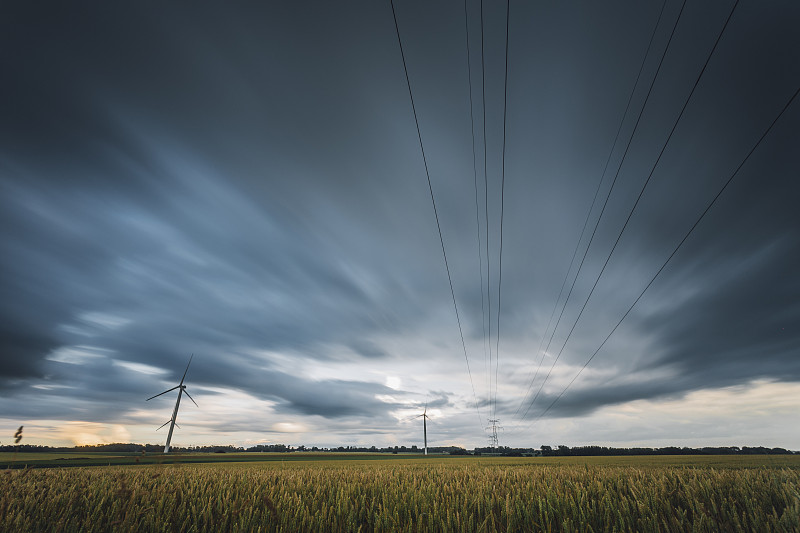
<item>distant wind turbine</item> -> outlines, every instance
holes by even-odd
[[[427,402],[426,402],[423,414],[419,415],[413,418],[418,418],[423,417],[424,439],[424,455],[428,455],[427,438],[427,419],[430,418],[427,414]]]
[[[186,386],[183,384],[190,364],[193,357],[193,353],[192,355],[180,383],[176,386],[156,395],[151,397],[146,400],[147,401],[172,391],[178,388],[179,392],[171,419],[166,422],[157,429],[160,429],[170,423],[169,431],[164,450],[164,454],[169,453],[171,440],[174,428],[177,425],[176,420],[181,399],[181,396],[184,392],[190,398],[195,405],[199,407],[192,397],[189,394],[186,390]]]

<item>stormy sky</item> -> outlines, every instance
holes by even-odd
[[[794,101],[770,128],[800,85],[800,4],[794,1],[744,2],[623,2],[509,3],[507,57],[505,2],[464,3],[397,0],[395,8],[463,338],[456,315],[389,0],[352,2],[274,2],[223,4],[16,2],[0,7],[0,382],[0,444],[24,423],[27,443],[163,442],[174,396],[144,399],[177,384],[190,357],[187,388],[200,406],[182,403],[174,445],[283,443],[327,446],[423,444],[418,415],[428,403],[430,445],[486,446],[488,419],[500,419],[502,445],[766,445],[800,449],[800,208],[800,103]],[[731,182],[606,343],[598,348],[732,175]]]

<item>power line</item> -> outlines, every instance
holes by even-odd
[[[664,0],[641,63],[635,82],[628,99],[625,110],[619,125],[603,171],[585,220],[568,268],[566,273],[546,327],[543,333],[536,353],[543,352],[539,363],[523,399],[514,414],[515,418],[519,412],[529,394],[541,368],[544,357],[546,351],[542,351],[542,347],[556,310],[578,252],[590,218],[591,213],[594,207],[607,171],[610,161],[615,149],[626,118],[630,109],[633,98],[637,88],[665,8],[667,0]]]
[[[543,417],[560,399],[599,352],[642,297],[673,258],[686,241],[731,183],[767,135],[800,93],[800,88],[798,88],[766,130],[738,166],[730,177],[701,214],[659,269],[604,340],[569,383],[545,410],[533,421],[531,425]]]
[[[483,424],[480,414],[468,357],[462,328],[454,291],[441,228],[426,157],[411,87],[397,19],[393,0],[390,0],[391,7],[403,65],[406,80],[421,151],[431,199],[435,217],[450,289],[458,326],[464,355],[472,388],[476,411],[482,428]]]
[[[475,148],[475,127],[474,123],[471,67],[471,58],[469,40],[469,23],[467,7],[467,0],[464,0],[464,9],[467,59],[470,112],[472,142],[473,164],[476,215],[477,237],[477,245],[479,260],[479,269],[481,284],[481,304],[484,351],[484,362],[486,365],[487,349],[486,324],[485,295],[483,291],[484,282],[483,277],[483,259],[482,259],[480,222],[478,196],[476,151]]]
[[[486,269],[487,273],[486,280],[486,290],[488,317],[488,329],[489,365],[487,373],[489,389],[488,394],[488,399],[491,413],[492,397],[492,381],[491,377],[492,361],[491,330],[491,294],[489,240],[488,190],[487,149],[486,126],[485,70],[484,19],[483,0],[480,1],[481,51],[482,100],[483,153],[484,173],[484,199],[485,229]]]
[[[509,24],[510,0],[507,0],[505,53],[505,65],[504,86],[503,121],[502,159],[501,168],[501,199],[500,222],[500,242],[498,268],[498,289],[497,312],[496,344],[495,357],[495,383],[494,412],[493,417],[496,417],[498,380],[499,358],[500,326],[501,304],[502,270],[503,240],[504,200],[505,166],[507,123],[508,66],[509,34]]]
[[[645,182],[640,191],[638,196],[627,217],[605,261],[603,266],[594,283],[559,352],[559,358],[563,351],[598,284],[600,279],[605,271],[615,250],[637,207],[675,131],[716,49],[730,21],[740,0],[736,0],[701,70],[697,77],[689,94],[678,116],[675,121],[665,142]],[[549,372],[545,382],[550,377]]]
[[[620,162],[598,218],[576,274],[560,314],[545,351],[547,352],[563,315],[564,311],[573,291],[579,274],[582,268],[602,218],[628,152],[644,112],[666,56],[685,7],[686,0],[684,0],[671,32],[669,39],[660,59],[658,67],[649,86],[647,94],[632,131]],[[521,418],[525,418],[538,397],[563,351],[566,344],[566,340],[552,364],[548,373],[530,404]],[[574,324],[567,337],[567,341],[574,328]]]

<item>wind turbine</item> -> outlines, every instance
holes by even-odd
[[[171,419],[166,422],[157,429],[160,429],[170,423],[169,431],[164,450],[165,454],[169,453],[171,440],[174,428],[176,425],[176,420],[181,399],[181,396],[184,392],[192,401],[197,407],[197,404],[186,390],[186,386],[183,384],[190,364],[193,357],[193,353],[192,355],[180,383],[176,386],[163,392],[149,398],[145,401],[148,401],[154,398],[172,391],[178,388],[179,392],[175,406]]]
[[[427,414],[427,402],[426,402],[423,414],[419,415],[413,418],[418,418],[423,417],[424,439],[424,455],[428,456],[427,439],[427,419],[430,418]]]

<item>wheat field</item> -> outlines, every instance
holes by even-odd
[[[435,531],[800,531],[800,470],[785,467],[729,468],[644,464],[604,465],[600,459],[583,464],[525,459],[511,460],[430,460],[294,462],[156,465],[5,470],[0,496],[0,531],[39,531]]]

